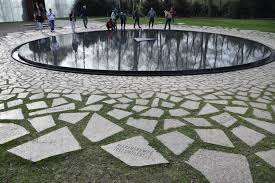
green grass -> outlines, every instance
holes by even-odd
[[[184,25],[202,26],[206,26],[217,27],[215,26],[230,28],[236,28],[246,30],[257,30],[265,32],[275,32],[275,20],[270,20],[250,19],[234,19],[214,18],[176,18],[175,23],[179,25],[186,24]],[[154,21],[158,24],[162,24],[166,21],[165,20],[164,18],[158,18]],[[104,17],[98,17],[100,18],[95,18],[96,20],[105,22],[108,18]],[[141,24],[147,24],[149,19],[145,18],[141,18]],[[127,21],[128,24],[133,24],[133,18],[129,17]]]

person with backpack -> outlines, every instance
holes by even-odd
[[[69,15],[69,19],[71,24],[71,27],[74,34],[75,32],[75,27],[76,17],[74,11],[72,10]]]
[[[171,29],[171,25],[172,15],[169,11],[166,10],[164,11],[166,20],[165,27],[164,29],[166,29],[167,25],[169,26],[169,31]]]
[[[152,7],[148,13],[147,17],[149,18],[149,30],[152,24],[152,29],[154,25],[154,20],[156,16],[156,13]]]
[[[54,13],[53,14],[52,9],[49,9],[49,11],[48,15],[47,15],[50,27],[51,32],[54,32],[55,26],[55,17],[56,17]]]

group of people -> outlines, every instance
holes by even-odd
[[[108,30],[117,30],[117,20],[120,19],[121,25],[121,29],[125,29],[127,17],[126,13],[122,11],[120,13],[116,13],[116,12],[114,9],[111,14],[111,16],[109,20],[107,21],[106,26]],[[166,29],[168,25],[168,29],[170,30],[171,28],[171,22],[175,23],[174,22],[174,19],[176,15],[176,12],[174,8],[173,7],[169,10],[165,10],[164,12],[165,18],[166,20],[164,29]],[[151,8],[148,13],[147,16],[149,20],[149,29],[154,27],[155,18],[158,16],[153,8]],[[133,13],[134,25],[134,27],[135,29],[137,24],[138,28],[141,28],[140,23],[140,17],[142,16],[139,10],[137,8]]]
[[[51,10],[50,8],[48,13],[41,2],[40,4],[37,2],[36,1],[34,8],[35,6],[34,11],[34,18],[37,24],[38,29],[41,31],[43,30],[43,23],[46,18],[48,21],[51,32],[54,32],[55,22],[56,15],[52,12],[52,8]]]

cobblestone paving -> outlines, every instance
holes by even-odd
[[[48,31],[43,33],[32,31],[11,33],[0,39],[0,143],[3,144],[29,135],[29,141],[5,150],[29,161],[37,161],[54,156],[65,153],[77,153],[82,149],[74,136],[75,132],[66,126],[77,125],[86,125],[81,133],[93,144],[116,135],[125,131],[133,132],[134,136],[121,136],[120,140],[102,146],[102,153],[109,153],[130,166],[141,166],[168,163],[172,164],[176,162],[165,158],[164,153],[156,149],[153,143],[147,140],[146,136],[138,135],[146,133],[161,142],[162,146],[177,156],[188,153],[189,149],[198,142],[205,145],[186,159],[186,163],[190,164],[195,171],[199,171],[211,182],[253,182],[250,168],[253,163],[247,156],[254,156],[258,162],[264,163],[270,167],[269,171],[275,171],[274,167],[275,101],[275,62],[260,67],[244,70],[225,73],[189,76],[151,77],[102,76],[68,73],[53,71],[31,67],[14,61],[11,57],[11,50],[23,42],[54,35]],[[177,29],[227,34],[255,40],[275,49],[275,34],[231,29],[200,27],[176,27]],[[88,30],[77,28],[78,32],[102,29],[104,25],[94,22]],[[65,27],[56,31],[55,35],[70,33],[70,27]],[[249,150],[245,154],[239,149],[230,154],[228,149],[234,149],[237,145]],[[193,132],[184,134],[183,129],[187,129]],[[39,134],[47,129],[47,134]],[[213,145],[206,148],[209,143]]]

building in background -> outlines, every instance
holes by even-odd
[[[58,18],[65,17],[67,17],[69,13],[73,6],[75,0],[0,0],[0,22],[7,22],[28,21],[33,21],[34,19],[34,13],[35,3],[38,2],[39,4],[43,4],[46,10],[50,9],[49,8],[53,9],[53,10]]]

